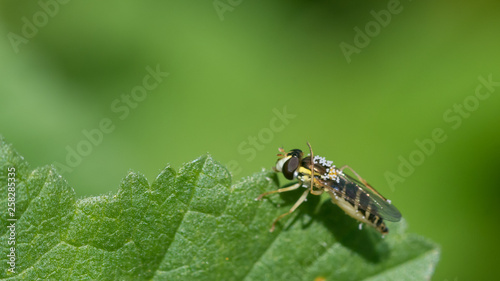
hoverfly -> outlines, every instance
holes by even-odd
[[[284,213],[274,220],[270,232],[274,231],[275,226],[278,221],[285,216],[293,212],[300,204],[304,202],[308,194],[319,195],[326,191],[332,197],[332,202],[336,204],[349,215],[360,222],[360,229],[363,223],[365,223],[373,227],[382,234],[388,234],[388,229],[383,220],[396,222],[401,219],[401,215],[397,208],[391,205],[391,201],[385,198],[356,173],[353,169],[346,165],[339,169],[334,165],[332,161],[327,161],[324,157],[314,156],[311,146],[307,143],[310,151],[310,155],[304,158],[302,150],[294,149],[285,154],[284,148],[279,148],[279,158],[273,168],[276,172],[282,172],[285,177],[290,180],[297,179],[298,183],[288,187],[263,193],[256,200],[260,200],[266,195],[294,190],[302,186],[307,189],[288,212]],[[343,169],[348,169],[358,178],[356,179],[343,173]]]

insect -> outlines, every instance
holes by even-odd
[[[336,204],[349,215],[360,222],[360,229],[363,223],[365,223],[373,227],[382,234],[388,234],[388,229],[383,220],[396,222],[401,219],[401,215],[397,208],[392,205],[390,200],[385,198],[356,173],[353,169],[346,165],[339,169],[334,165],[332,161],[328,161],[323,157],[313,155],[312,146],[308,143],[310,155],[305,158],[302,151],[298,149],[294,149],[285,154],[284,148],[279,149],[280,153],[276,165],[273,169],[277,172],[282,172],[285,177],[290,180],[297,179],[299,182],[291,186],[263,193],[255,200],[260,200],[265,196],[271,194],[285,192],[297,189],[302,186],[308,189],[301,196],[288,212],[284,213],[274,220],[270,232],[274,231],[276,223],[286,215],[290,214],[304,202],[308,194],[319,195],[326,191],[331,196],[332,202]],[[356,179],[344,173],[344,169],[348,169],[358,178]]]

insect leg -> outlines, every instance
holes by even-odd
[[[324,190],[314,190],[310,192],[312,193],[311,194],[315,195],[319,195],[323,194]]]
[[[293,206],[289,211],[281,215],[273,221],[272,228],[271,226],[270,232],[273,232],[275,228],[276,223],[282,218],[287,215],[290,214],[305,201],[306,198],[309,193],[309,190],[306,190]]]
[[[311,189],[311,194],[316,195],[321,195],[324,191],[324,189],[314,190]]]
[[[369,186],[369,184],[360,176],[359,175],[356,171],[349,166],[347,165],[345,165],[340,168],[340,170],[342,173],[344,169],[348,168],[362,183]]]
[[[384,197],[369,184],[368,183],[368,182],[356,173],[354,169],[347,165],[345,165],[339,169],[342,173],[344,169],[347,168],[360,180],[363,184],[373,192],[382,198],[387,201],[388,200]]]
[[[314,157],[313,153],[312,148],[309,142],[307,142],[307,144],[310,150],[310,155],[311,159],[310,166],[311,176],[310,191],[311,193],[316,195],[313,190],[314,182]]]
[[[270,194],[286,192],[289,191],[294,190],[300,187],[301,185],[302,184],[298,183],[291,186],[284,188],[282,188],[275,190],[263,193],[256,198],[256,200],[260,200],[265,196]]]
[[[315,190],[313,189],[314,185],[314,179],[315,181],[314,175],[315,171],[314,170],[314,157],[313,153],[312,148],[309,142],[307,142],[308,147],[309,146],[311,158],[311,164],[310,168],[311,174],[311,179],[310,190],[311,194],[316,195],[320,195],[325,191],[323,190]]]

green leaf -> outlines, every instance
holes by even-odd
[[[168,166],[159,174],[151,185],[141,173],[129,172],[115,194],[76,199],[74,191],[53,167],[43,167],[30,172],[28,165],[20,155],[0,137],[0,182],[1,186],[0,211],[4,232],[1,237],[1,263],[4,267],[0,277],[15,280],[53,279],[58,280],[74,279],[107,280],[316,280],[386,280],[429,280],[439,257],[439,248],[433,243],[417,235],[405,233],[405,221],[389,225],[391,232],[384,238],[368,226],[359,231],[357,223],[329,201],[310,195],[308,201],[281,223],[273,233],[268,232],[273,219],[290,208],[301,192],[290,192],[268,197],[262,202],[253,200],[261,193],[279,188],[278,178],[274,172],[262,171],[231,186],[231,176],[227,169],[206,155],[186,164],[177,171]],[[15,226],[16,274],[8,273],[7,255],[10,251],[9,240],[7,204],[7,168],[16,167],[16,219]]]

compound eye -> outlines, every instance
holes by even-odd
[[[282,171],[284,176],[289,180],[295,179],[294,178],[294,174],[297,169],[299,166],[299,158],[297,157],[292,157],[284,163]]]

